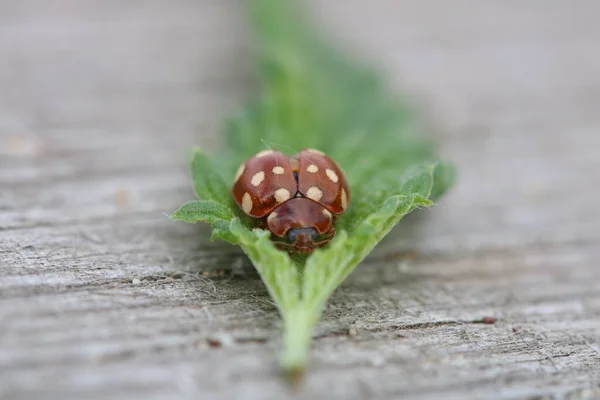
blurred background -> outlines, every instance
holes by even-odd
[[[277,313],[250,265],[236,248],[208,240],[208,228],[173,222],[165,216],[193,197],[186,156],[193,145],[217,149],[224,121],[257,89],[251,40],[240,1],[0,0],[0,395],[1,399],[82,398],[284,398],[285,392],[273,370],[279,335]],[[439,143],[444,156],[459,165],[459,184],[417,224],[398,231],[337,291],[318,331],[307,390],[312,397],[372,398],[403,394],[425,398],[440,396],[497,398],[569,393],[598,384],[600,321],[600,215],[595,172],[600,166],[600,51],[600,3],[592,1],[474,1],[311,0],[304,2],[339,43],[379,67],[393,87],[416,103]],[[492,326],[475,323],[487,315],[499,320]]]

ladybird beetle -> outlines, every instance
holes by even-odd
[[[290,157],[276,150],[265,150],[256,154],[243,163],[238,169],[232,189],[233,198],[245,214],[256,219],[257,227],[268,230],[272,233],[275,245],[281,248],[287,248],[291,255],[295,252],[305,254],[329,242],[335,235],[335,216],[346,211],[349,205],[350,195],[348,186],[341,169],[332,159],[322,152],[314,149],[305,149]]]

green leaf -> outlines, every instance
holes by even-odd
[[[210,224],[213,230],[211,238],[213,240],[218,237],[233,244],[238,244],[236,236],[231,233],[230,225],[233,219],[233,215],[230,208],[214,201],[210,200],[189,201],[181,206],[170,218],[183,221],[190,223],[203,222]]]
[[[194,188],[197,195],[202,199],[211,200],[220,204],[230,204],[230,190],[223,177],[219,172],[220,170],[212,160],[198,148],[193,150],[191,165],[191,170],[194,182]]]
[[[278,250],[271,244],[269,231],[255,230],[250,231],[236,219],[231,224],[230,230],[238,239],[243,250],[251,260],[258,271],[270,294],[279,308],[283,312],[292,309],[297,306],[300,300],[300,273],[296,265],[285,252]]]
[[[202,221],[211,224],[214,236],[240,246],[255,266],[282,316],[284,327],[282,366],[296,378],[306,367],[312,329],[318,321],[327,301],[345,279],[405,215],[418,208],[433,205],[432,200],[441,197],[454,182],[456,172],[451,164],[439,160],[435,144],[425,134],[410,107],[395,96],[378,74],[355,59],[351,59],[328,43],[317,27],[311,25],[293,0],[249,0],[246,5],[258,44],[257,55],[263,88],[248,105],[227,121],[225,149],[211,157],[196,149],[192,158],[192,173],[195,191],[201,200],[187,203],[174,214],[172,218],[190,222]],[[291,154],[308,147],[323,150],[341,165],[351,189],[350,207],[336,222],[337,235],[329,244],[306,257],[292,257],[272,244],[269,231],[254,229],[254,222],[240,210],[232,199],[230,189],[236,169],[251,155],[269,147]]]

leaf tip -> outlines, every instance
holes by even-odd
[[[289,385],[293,390],[298,390],[302,385],[304,381],[306,374],[306,370],[305,366],[301,365],[296,365],[292,366],[288,366],[283,370],[283,374],[285,379]]]
[[[195,146],[193,147],[187,151],[188,157],[188,161],[192,163],[198,153],[202,153],[202,151],[200,147],[199,146]]]

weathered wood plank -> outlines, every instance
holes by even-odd
[[[250,49],[238,3],[219,1],[56,1],[26,0],[0,3],[0,399],[213,398],[279,399],[289,397],[274,368],[279,341],[278,316],[254,270],[235,247],[209,241],[207,228],[176,223],[164,216],[192,196],[185,157],[190,146],[217,147],[222,118],[236,109],[253,88]],[[600,80],[598,2],[582,1],[575,8],[567,1],[482,3],[474,0],[420,3],[378,0],[368,3],[354,1],[313,1],[314,10],[340,39],[378,61],[394,85],[411,93],[438,131],[444,153],[460,165],[460,184],[435,209],[411,217],[356,271],[333,298],[315,335],[312,369],[305,388],[306,398],[530,398],[550,394],[583,396],[600,383],[600,214],[593,177],[598,168]],[[498,319],[493,325],[479,323],[487,315]]]

